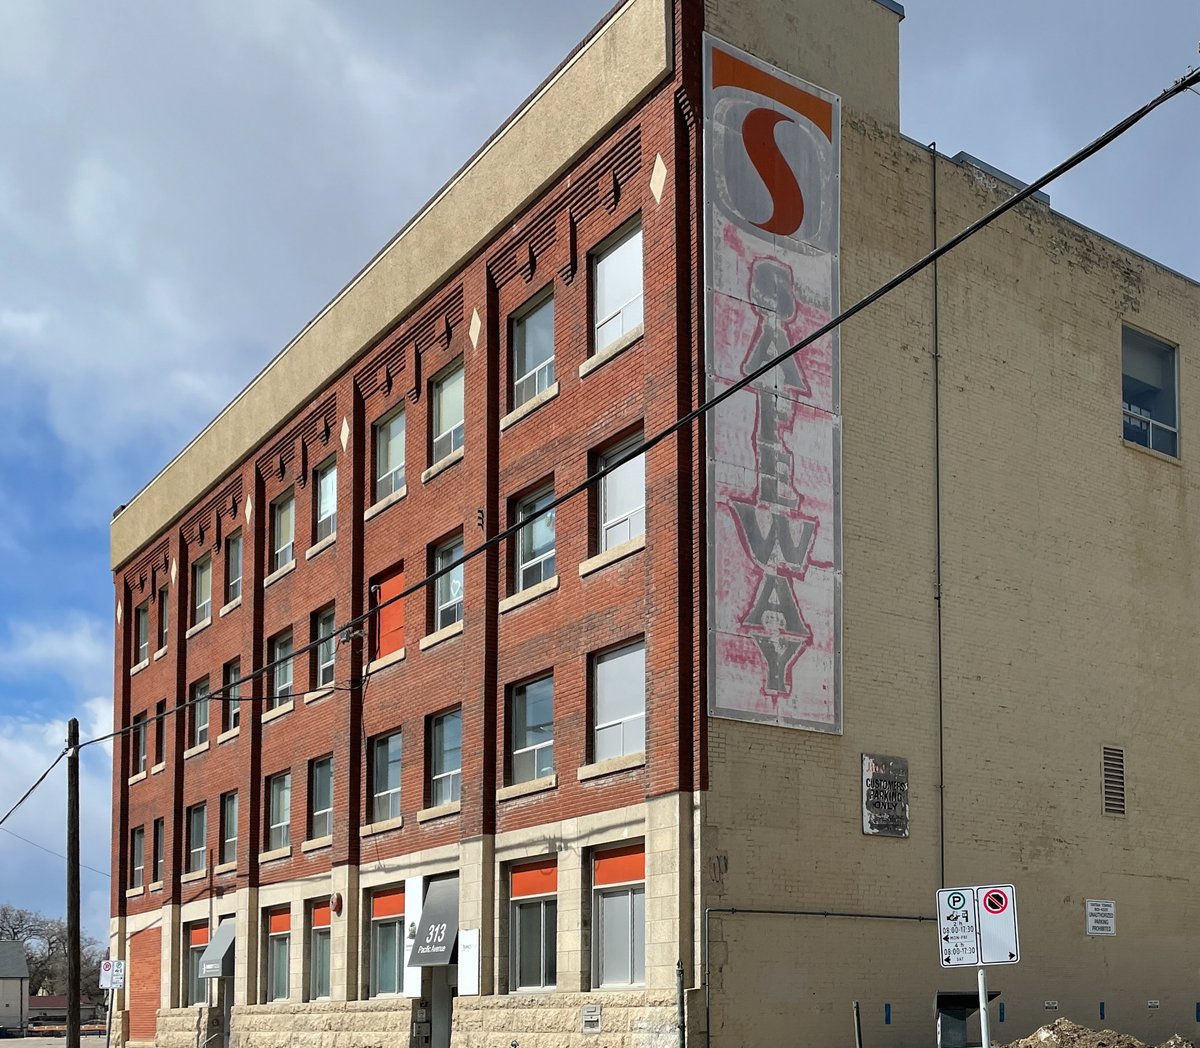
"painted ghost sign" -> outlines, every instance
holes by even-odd
[[[709,548],[709,711],[711,715],[840,733],[840,415],[836,331],[782,363],[709,413],[707,441]],[[787,350],[838,313],[840,103],[837,98],[706,35],[704,103],[706,322],[706,371],[710,397]]]

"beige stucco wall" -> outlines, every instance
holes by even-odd
[[[18,1029],[28,1017],[28,999],[29,985],[27,979],[0,979],[0,1028]]]

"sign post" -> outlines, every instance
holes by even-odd
[[[981,1040],[982,1048],[991,1048],[990,1033],[990,1017],[988,1007],[988,994],[986,968],[981,965],[978,969],[978,982]]]

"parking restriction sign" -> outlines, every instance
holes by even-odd
[[[1017,963],[1020,958],[1016,910],[1015,889],[1011,884],[940,889],[937,893],[940,962],[943,967],[955,967]]]

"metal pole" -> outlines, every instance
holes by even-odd
[[[108,995],[107,1020],[106,1029],[106,1048],[111,1048],[111,1038],[112,1014],[114,999],[114,991],[109,988]]]
[[[988,995],[986,969],[981,965],[978,970],[978,979],[980,1010],[981,1048],[991,1048],[990,1031],[990,1020],[988,1006]]]
[[[79,721],[72,717],[68,723],[67,785],[67,972],[68,994],[66,1048],[80,1048],[81,949],[80,916],[80,871],[79,778]]]
[[[853,1014],[855,1041],[856,1048],[862,1048],[862,1037],[861,1024],[860,1005],[857,1000],[853,1002]]]
[[[684,968],[681,960],[677,961],[676,976],[677,1010],[678,1044],[679,1048],[685,1048],[686,1042],[686,1028],[684,982]]]

